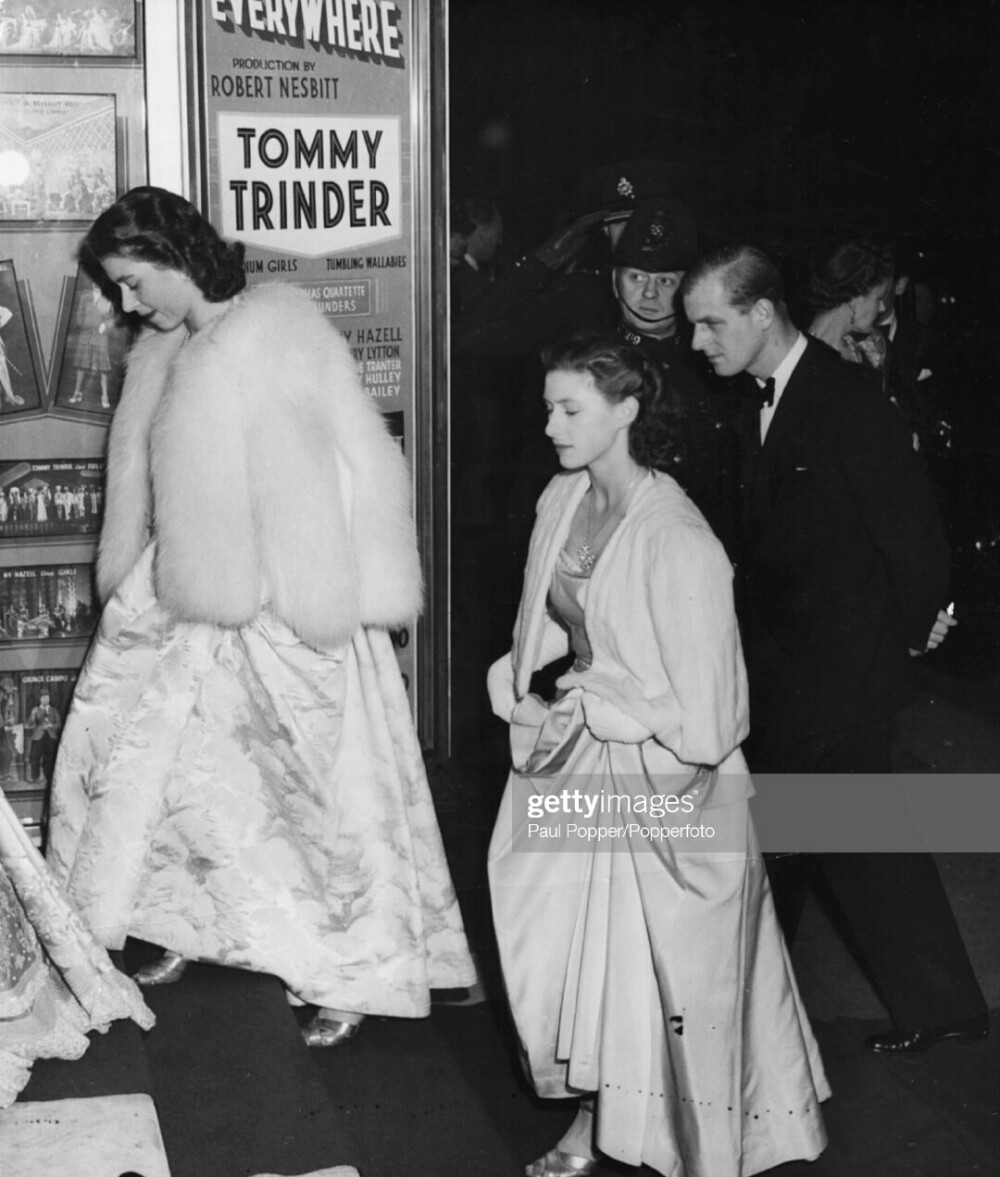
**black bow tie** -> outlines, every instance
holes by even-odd
[[[755,379],[749,389],[749,394],[752,400],[761,408],[773,406],[775,395],[775,381],[773,377],[765,380],[763,385],[758,384]]]

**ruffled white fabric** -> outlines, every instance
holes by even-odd
[[[4,797],[0,792],[0,1108],[11,1104],[28,1081],[32,1062],[38,1058],[78,1059],[86,1050],[90,1030],[106,1031],[113,1019],[129,1017],[148,1030],[155,1022],[134,983],[115,969],[104,949],[95,941],[36,850]]]

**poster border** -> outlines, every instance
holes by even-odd
[[[409,324],[413,334],[412,401],[408,413],[406,448],[411,465],[421,565],[427,590],[425,610],[412,638],[411,693],[418,735],[426,755],[444,758],[450,754],[450,638],[447,438],[448,434],[447,357],[447,118],[447,0],[406,0],[409,35],[408,113],[403,120],[407,138],[402,160],[404,189],[409,184],[411,269]],[[191,115],[188,148],[188,196],[204,213],[211,208],[208,128],[204,98],[209,70],[207,50],[209,16],[204,5],[186,5],[184,31],[189,48],[185,99]]]
[[[413,158],[414,332],[421,345],[414,353],[413,431],[415,455],[415,510],[424,576],[427,605],[415,633],[415,663],[418,735],[427,755],[440,762],[450,757],[452,745],[451,607],[450,590],[450,485],[448,456],[450,451],[448,304],[449,270],[448,243],[448,0],[411,0],[411,27],[414,49],[411,76],[411,153]]]

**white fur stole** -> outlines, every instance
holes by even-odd
[[[151,536],[157,541],[156,588],[162,603],[183,619],[235,626],[251,621],[265,601],[308,644],[322,648],[347,640],[360,624],[393,627],[408,623],[421,609],[422,582],[410,501],[410,475],[404,459],[376,407],[365,395],[346,341],[299,290],[261,285],[240,295],[228,311],[185,343],[185,331],[148,332],[131,351],[123,397],[113,423],[109,444],[108,501],[98,559],[98,588],[104,599],[117,587]]]

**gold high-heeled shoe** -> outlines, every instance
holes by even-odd
[[[586,1158],[567,1153],[557,1148],[553,1148],[542,1157],[538,1158],[525,1168],[526,1177],[576,1177],[593,1173],[599,1162],[594,1158]]]
[[[169,951],[165,951],[164,955],[159,959],[141,967],[133,975],[133,979],[141,986],[147,987],[151,986],[169,984],[179,981],[187,967],[188,962],[182,955]]]
[[[319,1011],[302,1030],[303,1039],[308,1047],[331,1047],[340,1045],[348,1041],[356,1035],[364,1019],[362,1015],[358,1021],[347,1021],[333,1017]]]

